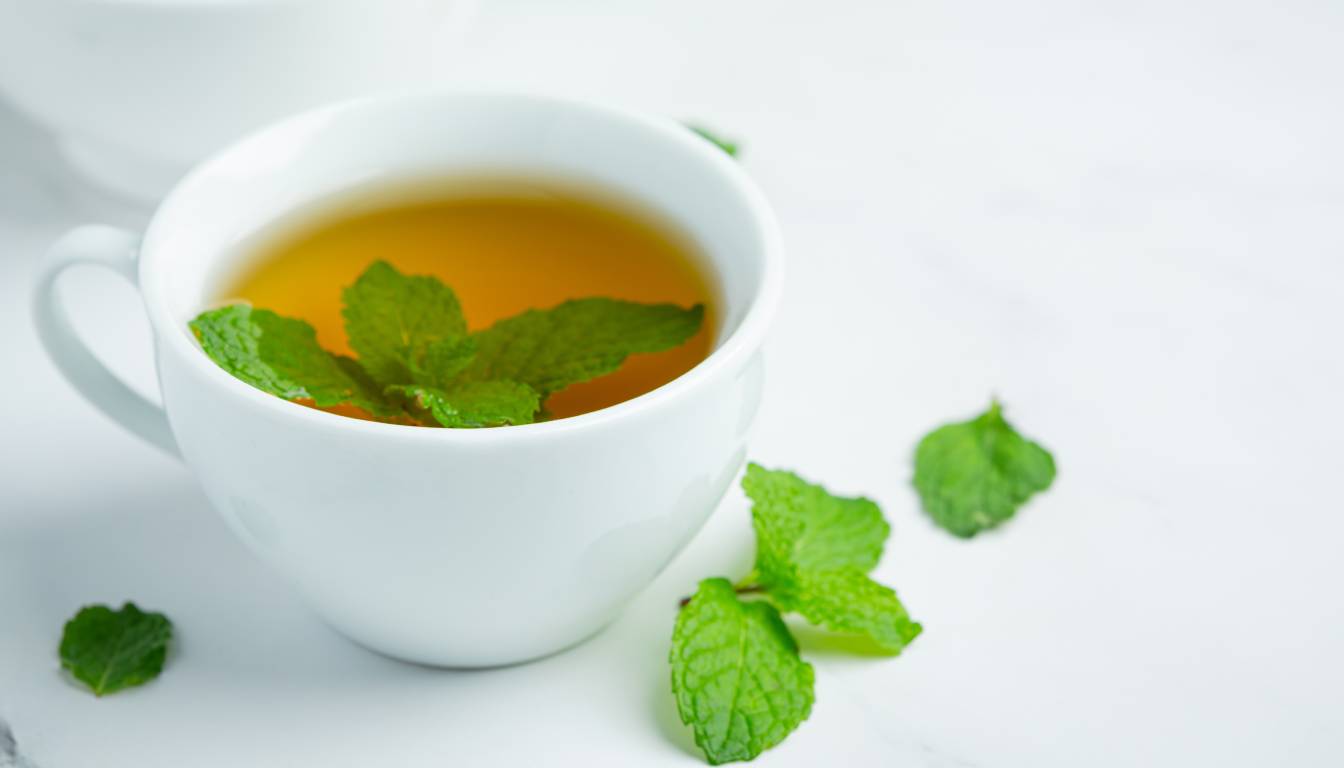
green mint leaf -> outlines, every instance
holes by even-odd
[[[742,602],[726,579],[706,579],[676,619],[671,648],[672,686],[681,720],[692,727],[696,742],[712,765],[752,759],[765,750],[777,744],[809,716],[814,697],[814,670],[800,658],[797,647],[776,609],[764,601]]]
[[[787,579],[797,570],[823,571],[850,567],[866,573],[878,563],[890,529],[877,505],[868,499],[833,496],[822,487],[807,482],[792,472],[766,469],[752,462],[748,467],[741,485],[753,502],[752,513],[757,540],[757,574],[762,580]]]
[[[836,632],[866,635],[883,650],[894,654],[898,653],[922,632],[921,625],[913,621],[893,590],[874,581],[857,569],[846,568],[832,571],[801,571],[789,583],[770,589],[770,598],[783,610],[799,613],[810,622]]]
[[[631,354],[663,351],[683,344],[701,328],[704,311],[702,304],[686,309],[670,304],[645,304],[605,298],[570,300],[548,310],[531,310],[503,320],[476,334],[477,352],[464,377],[472,381],[509,380],[527,384],[544,397],[567,386],[613,372]]]
[[[126,602],[118,612],[101,605],[83,607],[65,626],[59,650],[62,666],[99,696],[142,684],[155,678],[161,673],[172,632],[171,622],[163,614],[142,612],[134,603]]]
[[[477,341],[472,335],[462,337],[441,339],[428,346],[421,360],[413,364],[413,379],[418,384],[441,388],[449,387],[470,365],[476,355]]]
[[[754,579],[782,610],[799,613],[810,622],[834,631],[866,635],[884,650],[897,654],[919,634],[920,626],[912,621],[894,591],[865,576],[878,562],[890,529],[877,505],[869,499],[838,497],[790,472],[765,469],[753,463],[749,465],[742,484],[753,503],[752,512],[758,547]]]
[[[461,382],[448,389],[420,386],[396,386],[389,388],[390,393],[411,399],[414,410],[424,411],[442,426],[453,428],[474,428],[524,424],[533,422],[540,405],[540,395],[526,384],[504,380],[476,382]]]
[[[692,131],[713,144],[732,157],[736,157],[740,151],[740,147],[738,143],[724,138],[704,127],[688,123],[687,127]]]
[[[387,398],[384,392],[384,388],[373,379],[356,359],[341,355],[333,355],[337,365],[348,377],[353,387],[343,403],[358,406],[376,417],[404,417],[404,412]]]
[[[349,343],[373,379],[383,385],[405,384],[414,380],[413,372],[430,346],[441,340],[461,338],[466,332],[465,319],[455,293],[435,276],[406,276],[384,261],[376,261],[367,268],[354,283],[343,291],[343,314]]]
[[[1003,417],[1000,404],[995,400],[986,412],[969,421],[942,426],[923,438],[916,449],[913,482],[925,510],[937,524],[955,535],[967,538],[1010,519],[1017,508],[1034,494],[1049,488],[1056,474],[1053,456],[1041,446],[1021,436]]]
[[[396,410],[354,360],[332,355],[318,345],[314,329],[308,323],[242,304],[235,304],[202,313],[189,323],[207,355],[227,372],[256,388],[289,400],[310,399],[320,408],[346,404],[358,406],[376,416],[392,416]]]

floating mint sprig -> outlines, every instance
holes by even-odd
[[[307,401],[318,407],[353,406],[381,420],[460,428],[533,423],[550,393],[616,371],[630,355],[663,351],[686,343],[703,325],[704,306],[685,308],[670,304],[647,304],[604,298],[571,300],[546,310],[531,310],[470,334],[459,302],[453,290],[433,276],[409,276],[378,260],[343,292],[343,315],[350,344],[358,359],[331,354],[318,345],[314,329],[306,322],[240,304],[200,313],[190,324],[207,355],[229,373],[259,389],[285,399]]]

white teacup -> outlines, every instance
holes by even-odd
[[[186,461],[227,523],[262,557],[280,570],[332,626],[370,648],[407,660],[447,666],[487,666],[522,661],[563,649],[598,631],[676,555],[706,520],[739,470],[762,389],[761,345],[780,293],[782,261],[778,231],[766,201],[730,157],[674,122],[566,100],[485,93],[428,93],[343,103],[288,119],[242,141],[197,168],[164,200],[143,237],[99,225],[75,229],[55,244],[38,273],[35,312],[38,332],[57,366],[86,397],[129,430]],[[187,322],[210,304],[240,240],[283,215],[358,185],[485,172],[567,179],[611,190],[659,213],[681,228],[707,256],[721,296],[721,323],[713,353],[684,376],[632,400],[585,415],[531,425],[473,430],[434,429],[361,421],[303,407],[256,390],[217,367],[200,349]],[[163,408],[146,401],[109,373],[74,334],[54,284],[65,268],[88,264],[108,267],[139,286],[153,328]]]

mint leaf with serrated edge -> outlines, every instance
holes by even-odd
[[[540,405],[540,396],[528,385],[505,380],[464,382],[446,389],[418,386],[396,386],[388,388],[390,393],[409,398],[414,409],[425,411],[442,426],[456,428],[473,428],[524,424],[533,422]]]
[[[544,397],[565,387],[614,372],[630,354],[660,352],[684,344],[702,327],[704,309],[700,304],[687,309],[671,304],[646,304],[606,298],[570,300],[548,310],[531,310],[501,321],[473,335],[477,343],[476,355],[463,376],[469,380],[509,380],[527,384]]]
[[[354,283],[343,291],[343,315],[350,346],[374,380],[385,386],[408,383],[414,379],[413,373],[430,347],[440,341],[460,338],[466,334],[466,321],[455,292],[436,277],[424,275],[407,276],[385,261],[376,261],[367,268]]]
[[[919,442],[915,454],[913,482],[925,510],[938,525],[957,536],[967,538],[1005,522],[1034,494],[1049,488],[1056,474],[1055,460],[1045,448],[1019,434],[1003,416],[1001,404],[996,399],[986,412],[968,421],[945,425],[934,430]]]
[[[142,611],[133,603],[127,601],[119,611],[102,605],[85,606],[65,625],[59,649],[62,666],[99,696],[146,683],[159,675],[163,667],[172,633],[172,624],[163,614]]]
[[[870,579],[866,573],[878,564],[889,529],[879,507],[869,499],[836,496],[791,472],[766,469],[754,463],[748,466],[742,484],[752,504],[753,525],[757,538],[757,557],[751,581],[783,610],[799,613],[810,622],[835,631],[865,635],[888,653],[899,653],[920,632],[893,590]]]
[[[242,304],[235,304],[202,313],[189,324],[206,354],[217,364],[236,377],[261,390],[289,400],[311,400],[318,408],[347,404],[355,405],[376,416],[390,416],[398,410],[383,397],[380,389],[353,359],[331,354],[318,345],[314,329],[306,322]]]
[[[912,620],[893,590],[875,581],[857,569],[845,568],[828,571],[799,571],[790,582],[773,585],[769,595],[782,610],[801,614],[808,622],[836,632],[856,634],[868,637],[881,649],[889,653],[899,653],[922,632],[922,626]]]
[[[740,147],[737,142],[725,138],[713,131],[697,124],[687,124],[687,128],[716,146],[731,157],[736,157],[740,151]]]
[[[443,388],[450,385],[470,366],[476,355],[477,341],[473,336],[440,339],[427,347],[421,359],[412,365],[412,379],[419,384]]]
[[[711,764],[751,759],[780,742],[809,715],[814,698],[814,673],[811,665],[801,659],[796,644],[774,607],[764,602],[741,602],[727,579],[715,578],[702,581],[697,592],[677,617],[670,654],[672,686],[681,720],[693,729],[695,740]]]
[[[753,502],[752,515],[757,541],[757,570],[763,572],[787,571],[794,568],[821,570],[852,566],[866,573],[878,564],[890,529],[877,504],[866,498],[846,498],[830,494],[823,487],[809,483],[792,472],[766,469],[751,462],[742,480],[742,487]]]

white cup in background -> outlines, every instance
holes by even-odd
[[[472,0],[0,0],[0,92],[22,111],[53,130],[67,159],[83,174],[101,186],[136,199],[156,201],[197,161],[243,134],[286,115],[337,100],[431,82],[438,61],[464,23]]]

